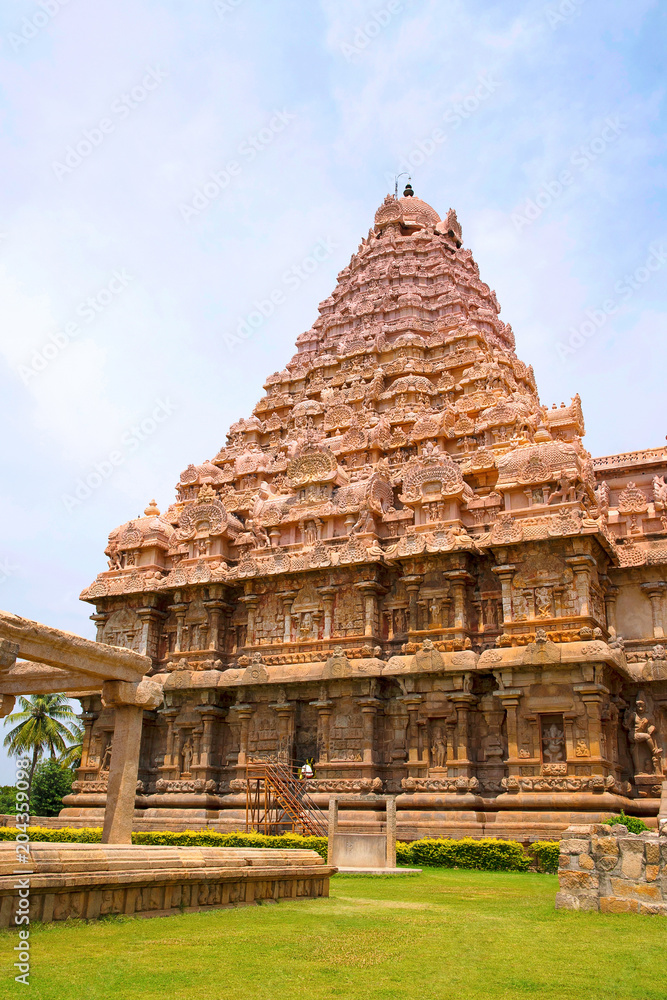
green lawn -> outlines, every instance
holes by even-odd
[[[145,1000],[318,1000],[337,996],[346,1000],[521,1000],[626,1000],[667,1000],[667,920],[659,917],[558,912],[552,908],[558,880],[552,875],[427,869],[421,876],[373,877],[335,876],[329,899],[273,904],[163,918],[116,918],[88,924],[34,926],[31,938],[33,957],[29,996],[35,1000]],[[22,996],[24,987],[13,982],[11,949],[16,939],[12,932],[2,932],[0,997]]]

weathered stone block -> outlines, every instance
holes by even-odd
[[[602,856],[597,859],[596,866],[598,871],[607,873],[612,871],[617,867],[618,861],[617,857],[613,856]]]
[[[579,897],[572,894],[560,891],[556,894],[555,905],[555,909],[561,909],[580,910],[580,902]]]
[[[595,874],[579,871],[565,872],[559,875],[560,888],[565,891],[574,892],[597,890],[599,886],[599,877]]]
[[[648,882],[651,882],[657,880],[659,873],[659,866],[647,864],[645,868],[645,877]]]
[[[635,912],[639,912],[639,904],[636,900],[624,898],[620,898],[612,896],[600,899],[600,911],[604,913],[614,913]]]
[[[658,843],[645,843],[645,857],[647,865],[658,865],[660,860],[660,849]]]
[[[612,877],[611,882],[614,895],[625,899],[635,898],[647,901],[651,900],[657,902],[661,901],[661,894],[659,886],[655,884],[648,884],[642,881],[630,880],[616,877]]]
[[[619,838],[618,845],[622,854],[637,854],[643,856],[645,847],[645,842],[637,837],[631,835],[630,837]]]
[[[580,869],[585,870],[593,870],[595,867],[595,862],[593,858],[590,854],[580,854],[578,860]]]
[[[571,867],[571,863],[574,859],[571,855],[560,854],[559,859],[559,868],[567,868]]]
[[[660,915],[667,916],[667,903],[653,903],[639,902],[639,913],[650,915]]]
[[[641,854],[635,853],[626,853],[624,852],[621,859],[621,868],[623,876],[629,879],[637,879],[641,878],[643,863],[643,851]]]
[[[591,849],[593,854],[599,855],[603,854],[618,857],[619,851],[618,841],[615,839],[593,836],[591,840]]]
[[[566,839],[560,841],[560,851],[564,854],[575,854],[590,853],[590,841],[579,839]]]

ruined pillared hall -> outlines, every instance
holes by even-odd
[[[388,196],[313,325],[297,338],[297,352],[283,370],[269,376],[253,413],[232,425],[220,453],[181,472],[175,502],[162,514],[155,504],[108,536],[108,566],[81,595],[94,606],[99,640],[150,655],[165,702],[145,715],[135,809],[142,828],[243,828],[247,763],[314,760],[308,791],[323,809],[330,793],[397,794],[399,837],[474,834],[545,836],[623,808],[650,820],[658,814],[667,726],[667,571],[667,452],[661,447],[595,459],[586,451],[580,398],[551,408],[540,403],[532,368],[517,357],[512,329],[500,319],[496,295],[482,280],[453,210],[443,218],[408,187],[403,197]],[[91,694],[81,698],[86,735],[81,766],[62,815],[91,823],[103,810],[113,734],[113,711]],[[367,804],[356,813],[359,824],[372,823],[375,815]]]

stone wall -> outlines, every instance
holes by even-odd
[[[559,864],[559,889],[555,904],[557,909],[594,910],[610,913],[630,912],[667,915],[667,835],[659,836],[657,832],[645,832],[637,835],[630,833],[625,825],[608,826],[595,824],[569,827],[563,834]]]

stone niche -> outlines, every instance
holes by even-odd
[[[660,835],[656,832],[646,832],[636,835],[628,832],[627,827],[620,824],[613,826],[594,824],[567,827],[560,842],[559,887],[555,905],[557,909],[594,910],[610,913],[628,912],[667,915],[667,835]]]

